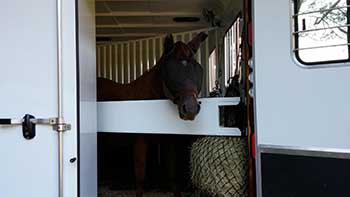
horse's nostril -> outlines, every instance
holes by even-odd
[[[197,115],[199,113],[201,108],[200,104],[197,104]]]

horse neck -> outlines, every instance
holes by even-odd
[[[130,90],[133,90],[135,99],[162,99],[166,98],[163,91],[163,83],[161,78],[160,73],[159,65],[155,65],[152,69],[145,73],[140,77],[131,83],[127,85]]]

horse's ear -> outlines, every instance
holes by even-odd
[[[188,45],[192,50],[195,54],[199,48],[200,44],[209,36],[206,33],[202,32],[198,34],[188,43]]]
[[[174,45],[174,40],[172,34],[168,34],[165,38],[164,43],[164,52],[165,54],[171,51]]]

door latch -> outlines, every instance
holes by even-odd
[[[59,121],[58,118],[51,118],[45,119],[35,118],[33,115],[27,114],[21,119],[0,119],[0,125],[22,125],[22,129],[23,137],[28,140],[30,140],[34,138],[36,134],[36,127],[34,127],[38,124],[45,125],[50,125],[54,128],[52,129],[59,132],[70,130],[71,129],[71,125],[70,124],[66,124],[63,120]]]

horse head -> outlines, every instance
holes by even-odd
[[[179,115],[182,120],[194,120],[200,109],[200,104],[197,99],[202,87],[203,75],[203,68],[195,59],[195,55],[199,48],[201,43],[207,38],[207,34],[203,33],[199,33],[189,42],[187,44],[180,41],[175,43],[174,42],[172,35],[166,36],[164,43],[164,52],[160,61],[160,66],[161,76],[163,83],[163,88],[165,95],[175,103],[178,107]]]

